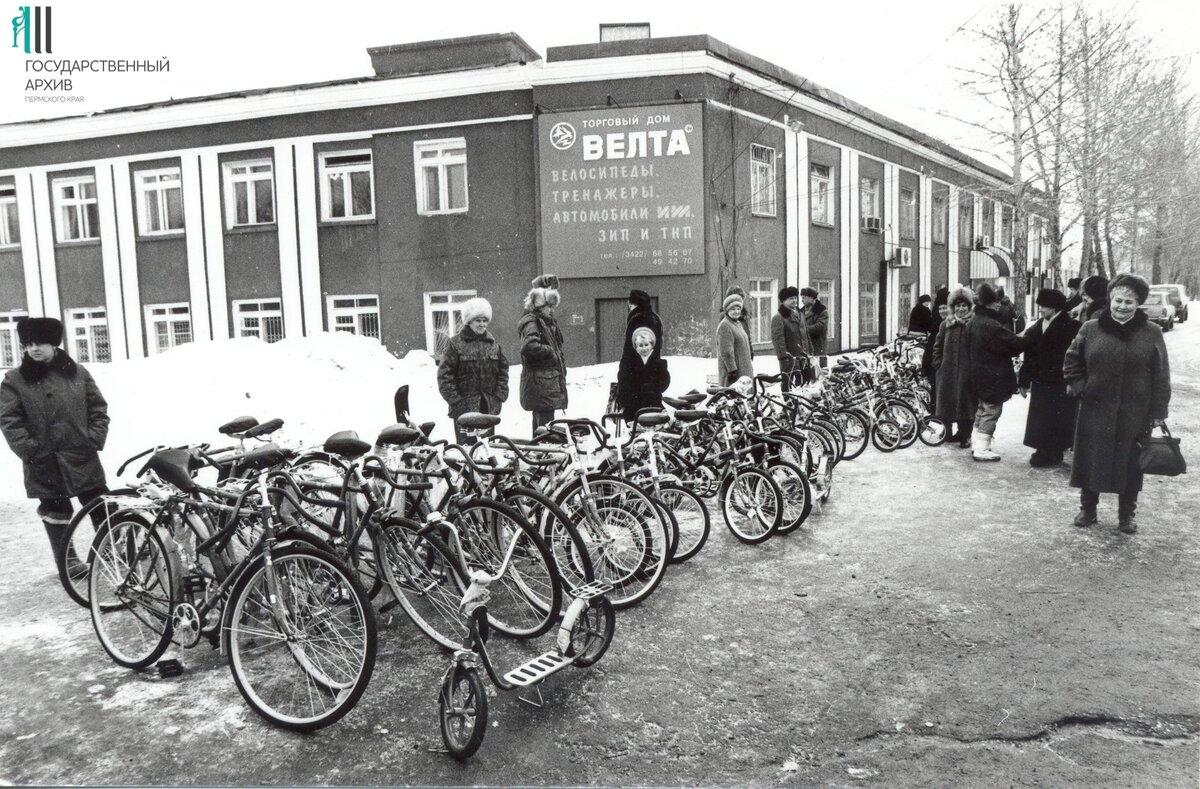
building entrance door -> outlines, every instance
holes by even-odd
[[[627,297],[615,299],[597,299],[595,304],[596,324],[596,344],[597,362],[601,363],[619,361],[623,352],[624,338],[629,309]],[[652,307],[656,313],[658,309],[658,298],[652,297]]]

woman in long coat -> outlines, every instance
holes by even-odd
[[[520,384],[520,403],[522,408],[532,412],[534,431],[554,419],[555,411],[567,407],[568,399],[565,381],[566,368],[562,334],[555,319],[554,308],[560,303],[556,276],[542,275],[535,279],[524,303],[525,311],[518,322],[518,331],[521,343],[522,370]]]
[[[1138,465],[1138,440],[1167,417],[1171,391],[1169,361],[1161,329],[1149,321],[1138,307],[1149,295],[1149,286],[1143,278],[1121,273],[1108,285],[1109,309],[1084,324],[1065,355],[1064,376],[1073,393],[1080,398],[1070,485],[1080,488],[1081,509],[1073,524],[1082,528],[1098,523],[1097,507],[1100,492],[1118,493],[1118,527],[1123,533],[1136,533],[1136,506],[1144,478]]]
[[[735,293],[724,298],[722,311],[724,316],[718,326],[716,334],[716,349],[718,360],[718,378],[721,386],[729,386],[741,377],[753,377],[754,373],[752,359],[751,346],[746,329],[742,327],[743,303],[742,298]]]
[[[1030,396],[1024,444],[1036,450],[1029,460],[1032,467],[1052,467],[1062,462],[1064,450],[1071,448],[1077,405],[1075,399],[1067,393],[1062,369],[1064,356],[1081,325],[1066,313],[1067,297],[1056,289],[1043,289],[1038,292],[1037,305],[1041,308],[1042,318],[1034,323],[1024,335],[1027,343],[1024,360],[1019,373],[1018,385],[1022,393]]]
[[[956,440],[960,449],[971,446],[972,427],[978,404],[971,390],[966,355],[966,329],[973,315],[974,295],[970,288],[960,287],[950,292],[947,302],[952,312],[940,325],[934,344],[932,364],[936,374],[936,416],[949,426],[958,428],[946,438],[948,444]]]
[[[437,380],[440,394],[449,406],[449,415],[452,420],[465,413],[474,412],[495,415],[499,413],[509,394],[508,362],[500,346],[488,329],[492,316],[491,304],[482,298],[472,298],[462,305],[463,328],[448,343],[438,368]],[[467,438],[455,423],[456,440],[461,444]]]

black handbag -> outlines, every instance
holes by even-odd
[[[1180,449],[1180,439],[1172,437],[1164,422],[1161,427],[1164,436],[1155,437],[1151,435],[1139,441],[1139,466],[1144,474],[1167,476],[1176,476],[1186,472],[1186,464]]]

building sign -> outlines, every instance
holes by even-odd
[[[660,106],[541,114],[538,121],[543,269],[567,278],[695,274],[704,273],[704,211],[702,109],[700,104],[676,104]]]

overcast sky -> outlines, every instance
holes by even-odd
[[[548,46],[596,42],[601,22],[650,22],[655,37],[706,33],[843,94],[889,116],[976,154],[988,143],[949,117],[969,114],[956,66],[970,65],[981,47],[968,29],[992,17],[1001,6],[969,0],[916,0],[912,2],[774,1],[754,3],[656,2],[502,3],[471,0],[424,4],[354,0],[320,4],[219,0],[181,4],[150,0],[53,0],[53,58],[170,59],[169,73],[74,74],[72,93],[86,100],[72,104],[28,104],[25,80],[46,75],[25,73],[25,56],[7,38],[0,61],[0,123],[83,113],[166,99],[367,75],[372,73],[366,47],[497,32],[515,31],[543,56]],[[1145,32],[1157,36],[1163,54],[1187,54],[1200,49],[1200,3],[1175,0],[1107,3],[1106,7],[1135,16]],[[1195,56],[1188,81],[1200,89],[1200,56]]]

